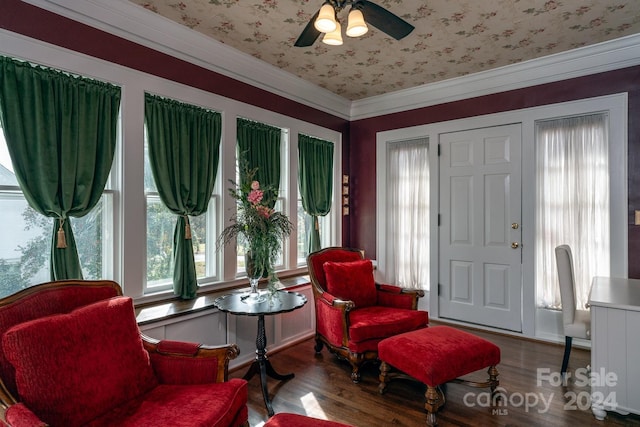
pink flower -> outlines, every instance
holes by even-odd
[[[263,191],[262,191],[258,189],[254,189],[249,193],[248,197],[248,201],[253,204],[256,205],[260,203],[263,197]],[[256,182],[258,181],[253,181]]]
[[[274,210],[262,205],[256,206],[256,208],[259,215],[267,219],[269,219],[272,214],[273,214]]]
[[[254,190],[258,190],[259,188],[259,182],[254,180],[255,181],[252,181],[251,185],[251,189]]]

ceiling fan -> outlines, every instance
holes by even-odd
[[[366,22],[370,24],[397,40],[404,38],[413,30],[414,26],[381,6],[366,0],[327,0],[322,6],[312,17],[294,44],[297,48],[311,46],[322,32],[326,34],[322,41],[328,44],[342,44],[340,32],[340,24],[337,17],[338,13],[347,6],[352,5],[348,18],[348,26],[346,34],[352,37],[360,36],[367,32]]]

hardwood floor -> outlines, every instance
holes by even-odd
[[[588,407],[589,384],[582,376],[578,381],[570,380],[566,387],[543,380],[538,384],[538,368],[551,374],[559,372],[563,350],[562,346],[521,339],[477,330],[468,331],[491,341],[501,348],[500,383],[504,396],[501,406],[487,407],[485,389],[477,389],[459,384],[447,384],[446,389],[446,402],[437,415],[438,425],[446,426],[640,426],[640,416],[610,413],[605,421],[596,421]],[[268,386],[275,412],[291,412],[363,427],[405,426],[410,427],[427,425],[424,401],[425,386],[413,381],[400,380],[390,383],[384,396],[378,393],[378,365],[369,365],[362,368],[362,382],[353,385],[349,377],[351,370],[349,364],[336,358],[325,349],[317,356],[314,351],[314,341],[310,339],[279,352],[268,354],[272,365],[280,373],[294,372],[296,377],[284,383],[268,378]],[[249,383],[249,422],[252,427],[260,427],[268,418],[263,401],[258,377],[254,376]],[[590,364],[590,354],[588,350],[574,348],[571,355],[569,371],[580,374]],[[246,367],[231,372],[230,377],[242,377],[246,371]],[[471,374],[470,378],[486,379],[485,371]]]

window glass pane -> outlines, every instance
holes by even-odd
[[[205,237],[199,239],[199,247],[194,249],[197,264],[200,256],[204,261],[204,267],[205,273],[202,277],[210,280],[220,280],[218,266],[221,259],[221,252],[218,252],[216,246],[216,240],[219,234],[219,230],[218,211],[220,204],[218,195],[214,195],[210,199],[207,210],[198,220],[203,222],[206,229]],[[216,191],[214,187],[214,192]]]
[[[43,216],[31,209],[21,193],[15,192],[0,192],[0,220],[3,225],[3,237],[0,241],[0,297],[6,296],[38,283],[50,281],[49,264],[50,250],[53,225],[52,220]]]
[[[176,221],[176,216],[165,207],[157,196],[147,196],[147,286],[151,288],[165,287],[172,282],[173,272],[172,248],[173,240],[173,233]]]
[[[147,286],[155,291],[169,287],[173,279],[173,237],[177,216],[168,210],[157,195],[147,195]],[[202,278],[215,275],[215,271],[208,273],[206,269],[207,263],[207,213],[196,217],[189,217],[191,227],[192,241],[197,278]],[[208,248],[215,251],[215,244],[213,249]]]
[[[0,221],[7,225],[4,238],[0,244],[0,292],[7,295],[32,285],[50,280],[50,271],[49,264],[53,223],[53,219],[40,214],[28,206],[28,204],[21,193],[13,192],[1,192],[0,197]],[[72,226],[84,279],[100,279],[109,276],[104,264],[105,254],[104,246],[111,247],[109,242],[105,242],[104,197],[111,198],[111,195],[104,195],[93,210],[83,218],[70,218]]]
[[[430,225],[429,220],[430,213],[429,198],[430,180],[428,146],[428,138],[418,139],[388,143],[387,148],[386,204],[387,208],[386,239],[386,256],[388,260],[385,275],[386,279],[403,287],[429,290],[429,275],[430,269],[429,258]]]
[[[2,128],[0,128],[0,186],[13,186],[17,187],[18,185],[17,179],[14,173],[13,167],[10,158],[7,146],[3,135]]]
[[[144,157],[144,188],[146,193],[157,193],[157,190],[153,176],[152,170],[150,164],[147,138],[146,127],[145,128],[145,134]]]
[[[575,292],[576,306],[583,310],[587,301],[592,277],[610,275],[610,218],[608,116],[603,113],[536,122],[536,228],[535,232],[536,266],[536,291],[537,307],[560,310],[561,302],[554,248],[561,244],[568,244],[573,249],[573,265],[576,285]]]
[[[306,258],[308,254],[308,239],[310,228],[313,225],[311,216],[306,213],[303,208],[301,199],[299,199],[297,203],[297,228],[298,232],[297,243],[297,261],[298,265],[306,265]],[[333,231],[331,225],[331,218],[333,214],[333,209],[325,216],[318,217],[318,221],[320,229],[320,244],[321,248],[324,248],[332,246],[332,239]]]
[[[280,250],[274,266],[275,269],[282,269],[284,265],[284,241],[282,241],[280,246]],[[284,200],[280,197],[276,202],[274,209],[275,211],[283,213],[284,205]]]
[[[296,244],[297,250],[297,261],[298,265],[303,264],[306,260],[308,244],[308,237],[307,239],[310,224],[311,222],[311,217],[305,213],[302,204],[302,200],[298,198],[297,205],[297,240]]]
[[[199,216],[189,218],[190,222],[192,237],[192,241],[195,263],[197,277],[200,278],[207,276],[206,265],[207,235],[207,222],[206,213]]]
[[[101,199],[90,213],[81,218],[71,218],[71,222],[84,278],[88,280],[93,280],[105,278],[105,270],[103,264],[103,251],[105,244],[110,239],[105,239],[104,227],[105,219],[105,211],[104,207],[106,198],[111,198],[111,195],[103,194]],[[50,239],[50,230],[47,231],[47,239]],[[53,222],[48,217],[48,222]]]

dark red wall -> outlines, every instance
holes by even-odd
[[[629,110],[628,124],[629,220],[629,277],[640,277],[640,255],[640,226],[633,225],[632,212],[640,207],[640,66],[614,71],[469,99],[351,122],[350,141],[350,154],[352,160],[349,165],[352,196],[351,205],[349,245],[364,249],[369,257],[375,257],[376,249],[376,169],[376,154],[375,145],[377,132],[525,108],[623,92],[628,92]]]

